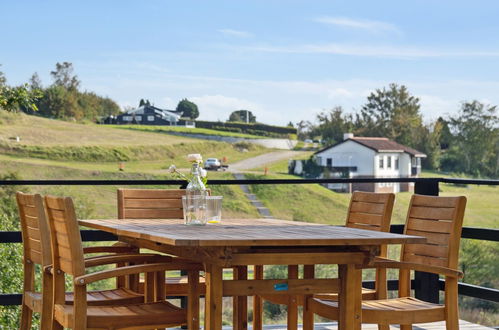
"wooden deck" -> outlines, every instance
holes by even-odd
[[[444,322],[435,322],[433,323],[419,324],[413,326],[413,330],[445,330],[446,328]],[[487,327],[476,324],[470,323],[464,320],[460,320],[460,330],[491,330],[492,328]],[[337,330],[336,323],[316,323],[315,330]],[[265,325],[263,330],[284,330],[287,328],[286,325]],[[366,324],[362,326],[362,330],[378,330],[377,325],[370,324]],[[392,330],[396,330],[400,329],[399,326],[394,325],[389,328]],[[225,326],[222,330],[231,330],[234,329],[230,326]],[[253,329],[250,325],[247,329]],[[301,325],[298,329],[302,329]]]
[[[444,322],[435,322],[433,323],[419,324],[413,326],[413,330],[445,330],[446,328]],[[460,330],[491,330],[492,328],[487,327],[476,324],[470,323],[464,320],[460,320]],[[316,323],[315,330],[336,330],[337,328],[336,323]],[[286,325],[267,325],[263,327],[266,330],[282,330],[286,329]],[[377,325],[371,324],[366,324],[362,326],[362,330],[376,330],[378,329]],[[394,330],[399,329],[399,326],[394,325],[389,328]],[[232,329],[232,327],[226,327],[222,328],[227,330]],[[250,326],[249,329],[253,329]],[[303,329],[300,326],[299,329]]]

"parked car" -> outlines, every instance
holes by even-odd
[[[207,158],[204,164],[204,168],[207,170],[218,170],[220,167],[221,169],[221,163],[219,159],[215,158]]]

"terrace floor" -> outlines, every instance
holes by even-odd
[[[432,323],[420,324],[413,326],[413,330],[446,330],[445,322],[436,322]],[[467,322],[468,321],[460,320],[460,330],[490,330],[491,328]],[[333,323],[315,323],[315,330],[337,330],[337,326],[335,322]],[[263,327],[266,330],[283,330],[287,328],[286,325],[267,325]],[[362,330],[378,330],[377,325],[371,324],[366,324],[362,326]],[[392,329],[400,329],[398,325],[394,325],[389,328]],[[232,329],[232,327],[223,327],[224,330]],[[252,329],[251,325],[248,329]],[[303,329],[300,326],[299,329]]]

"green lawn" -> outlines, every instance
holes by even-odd
[[[333,192],[319,185],[313,184],[302,184],[298,185],[253,185],[251,189],[270,211],[277,218],[334,224],[343,224],[348,206],[350,194]],[[459,187],[448,184],[440,184],[441,196],[465,195],[468,200],[464,222],[464,226],[488,228],[499,228],[499,208],[497,202],[499,198],[499,187],[491,186],[477,186]],[[408,206],[412,192],[397,193],[392,219],[392,223],[397,224],[405,223]],[[247,179],[298,178],[294,176],[282,174],[271,174],[266,176],[253,174],[246,174]]]
[[[193,128],[177,126],[164,126],[134,125],[107,125],[107,126],[120,129],[126,129],[134,131],[151,132],[167,134],[171,132],[175,132],[193,134],[207,135],[218,136],[233,137],[249,139],[260,139],[269,138],[261,136],[235,132],[221,131],[212,129],[200,128]]]

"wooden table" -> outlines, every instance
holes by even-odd
[[[205,329],[222,329],[222,296],[245,296],[273,294],[309,295],[314,293],[339,292],[339,329],[361,329],[361,273],[359,266],[367,266],[379,252],[379,244],[423,243],[425,239],[420,237],[395,234],[349,228],[272,219],[224,219],[222,224],[202,226],[185,226],[181,220],[163,219],[105,219],[101,220],[79,220],[80,225],[98,229],[118,235],[120,239],[138,246],[194,260],[205,264],[206,280],[206,290]],[[247,265],[300,265],[339,264],[339,279],[315,279],[311,278],[279,280],[247,280],[245,270]],[[223,267],[239,270],[234,280],[222,280]],[[243,316],[246,308],[243,299],[239,299],[237,314]],[[240,319],[234,328],[246,328],[246,321]]]

